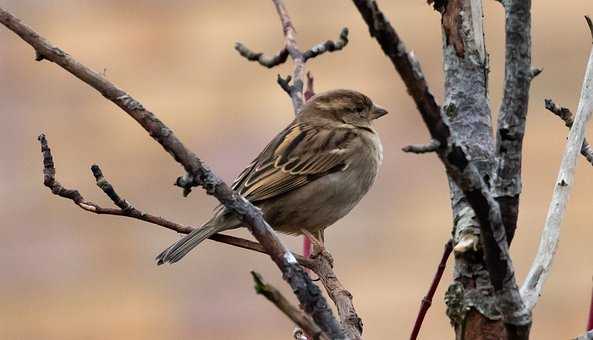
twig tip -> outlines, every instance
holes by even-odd
[[[588,15],[585,15],[585,19],[589,28],[591,34],[592,40],[593,43],[593,23],[591,19]]]

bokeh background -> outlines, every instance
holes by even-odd
[[[41,131],[47,133],[57,163],[58,179],[67,187],[77,188],[89,199],[109,206],[109,202],[96,187],[88,167],[97,161],[120,193],[140,208],[185,224],[198,224],[208,218],[217,202],[198,190],[185,200],[172,184],[182,169],[132,120],[97,93],[53,64],[33,62],[33,50],[5,28],[0,26],[0,334],[1,339],[288,339],[293,325],[269,303],[254,293],[249,270],[255,270],[291,296],[268,257],[208,241],[176,266],[155,267],[154,256],[179,236],[160,227],[115,217],[91,215],[75,207],[71,202],[51,195],[42,184],[41,157],[36,137]],[[0,4],[85,64],[103,73],[154,111],[224,179],[230,181],[293,116],[290,101],[275,83],[276,73],[289,74],[290,64],[270,71],[239,57],[232,46],[237,40],[265,53],[275,53],[282,44],[280,25],[271,1],[66,1],[0,0]],[[305,48],[329,38],[335,39],[343,25],[350,28],[351,43],[344,51],[319,57],[306,65],[316,78],[316,89],[351,88],[362,90],[392,112],[376,124],[384,142],[385,160],[377,183],[360,205],[346,218],[327,231],[327,244],[336,259],[336,272],[354,295],[356,306],[365,323],[365,339],[402,339],[408,336],[421,299],[427,289],[451,227],[448,190],[442,166],[434,155],[414,156],[399,151],[404,144],[427,141],[427,133],[396,72],[369,35],[353,4],[347,1],[288,0],[287,5],[299,34],[299,44]],[[590,0],[533,1],[533,64],[545,70],[533,83],[524,154],[524,183],[519,228],[511,251],[519,279],[523,279],[536,250],[567,133],[562,123],[542,106],[546,96],[575,110],[591,39],[582,16],[593,11]],[[584,331],[593,274],[592,228],[593,168],[580,158],[576,183],[563,226],[561,243],[552,274],[534,314],[533,339],[566,339]],[[380,1],[382,8],[420,60],[435,96],[442,98],[440,16],[422,1]],[[485,1],[487,44],[491,57],[491,93],[493,112],[499,107],[503,72],[503,9],[494,1]],[[449,269],[421,333],[423,339],[452,339],[452,332],[444,312],[443,293],[450,278]],[[300,239],[283,237],[292,248],[300,249]]]

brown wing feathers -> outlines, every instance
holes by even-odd
[[[290,126],[277,136],[251,164],[241,173],[233,184],[233,189],[238,191],[251,201],[254,202],[274,197],[303,186],[318,178],[331,172],[341,170],[345,165],[346,160],[352,151],[349,147],[351,141],[357,135],[349,129],[336,129],[328,130],[297,122],[293,122]]]

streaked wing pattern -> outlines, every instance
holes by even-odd
[[[255,202],[271,198],[301,187],[326,174],[344,169],[347,165],[347,160],[352,151],[349,147],[353,139],[358,137],[356,133],[347,128],[329,130],[294,121],[273,140],[264,150],[237,178],[234,182],[232,188],[237,190],[249,200]]]

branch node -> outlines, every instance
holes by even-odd
[[[289,53],[286,47],[282,48],[277,54],[270,57],[266,56],[260,52],[254,52],[240,42],[236,42],[235,47],[239,54],[245,58],[250,61],[255,61],[259,63],[259,64],[268,68],[272,68],[279,65],[284,63],[288,59]]]
[[[441,143],[437,140],[433,139],[429,143],[425,144],[416,144],[408,145],[402,148],[402,151],[409,153],[422,154],[426,153],[435,152],[441,147]]]
[[[36,50],[35,51],[35,61],[44,61],[42,60],[46,59],[40,51]]]
[[[286,78],[283,78],[279,73],[277,76],[277,82],[282,89],[290,96],[292,92],[294,86],[290,85],[290,81],[292,80],[292,76],[291,75],[287,75]]]
[[[304,61],[314,58],[324,53],[329,52],[333,52],[342,50],[348,43],[349,41],[348,37],[349,31],[347,27],[344,27],[341,31],[339,37],[337,41],[327,40],[326,42],[318,44],[303,53],[303,57]]]
[[[591,19],[588,15],[585,15],[585,19],[587,23],[592,39],[592,44],[593,42],[593,23]]]
[[[183,189],[183,197],[187,197],[191,192],[193,187],[199,186],[199,182],[191,175],[187,173],[182,176],[178,177],[175,182],[174,185],[179,187]]]
[[[530,79],[533,80],[535,78],[543,72],[543,68],[531,67],[530,72]]]

